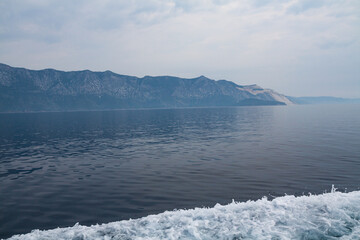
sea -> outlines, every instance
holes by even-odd
[[[160,109],[31,113],[0,113],[0,238],[8,239],[225,239],[360,239],[360,104],[355,104],[326,105],[253,106],[243,107]]]

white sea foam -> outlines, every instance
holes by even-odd
[[[77,224],[72,227],[44,231],[35,230],[28,234],[12,236],[11,240],[38,239],[117,239],[360,239],[360,191],[345,193],[332,191],[321,195],[303,196],[298,197],[290,196],[278,197],[271,201],[265,198],[255,201],[249,201],[240,203],[236,202],[223,206],[218,204],[212,208],[198,208],[190,210],[182,210],[170,211],[133,220],[122,221],[88,227]]]

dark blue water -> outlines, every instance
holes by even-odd
[[[87,225],[140,217],[169,210],[229,203],[234,199],[238,201],[293,194],[321,193],[330,189],[332,183],[342,191],[358,190],[360,186],[360,105],[309,105],[303,106],[209,108],[187,109],[52,113],[0,114],[0,237],[8,237],[14,234],[29,232],[33,229],[49,229],[59,227],[72,226],[77,222]]]

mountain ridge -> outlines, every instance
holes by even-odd
[[[255,84],[251,85],[239,85],[233,82],[225,80],[215,80],[202,76],[194,78],[184,78],[173,76],[145,76],[141,78],[132,76],[118,74],[109,70],[102,72],[96,72],[88,70],[72,71],[64,71],[53,69],[33,70],[13,67],[0,63],[0,112],[59,111],[88,110],[122,109],[137,108],[167,108],[190,107],[231,106],[266,105],[284,105],[293,103],[286,96],[269,89],[265,89]]]

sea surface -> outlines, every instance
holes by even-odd
[[[108,239],[212,239],[318,239],[359,239],[360,233],[360,104],[346,104],[341,105],[308,105],[249,107],[167,109],[104,111],[0,114],[0,239],[31,232],[31,234],[14,236],[13,239]]]

